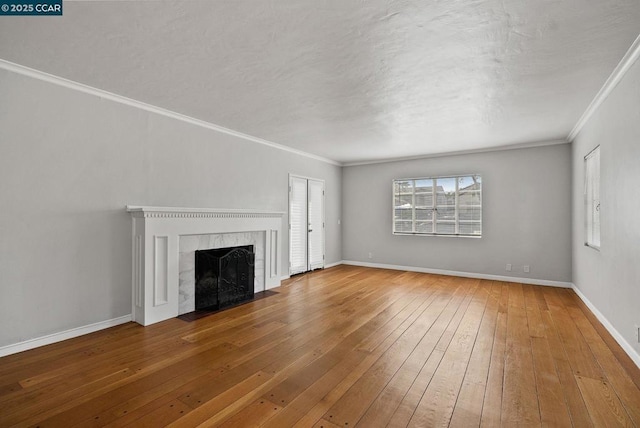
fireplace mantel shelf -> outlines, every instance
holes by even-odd
[[[284,216],[285,212],[238,209],[224,209],[202,208],[172,207],[143,206],[127,205],[126,209],[133,217],[156,218],[280,218]]]
[[[178,316],[179,312],[179,244],[181,237],[200,235],[240,233],[263,233],[264,267],[260,282],[264,290],[280,286],[281,249],[283,212],[257,210],[169,207],[127,205],[126,209],[132,217],[132,254],[133,258],[132,281],[132,312],[134,320],[143,325],[147,325]]]

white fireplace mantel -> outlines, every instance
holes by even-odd
[[[244,232],[264,232],[265,257],[264,276],[265,290],[280,286],[281,242],[283,212],[247,210],[139,206],[130,206],[125,207],[132,217],[132,247],[133,261],[132,284],[132,318],[143,326],[178,316],[179,309],[179,236]]]

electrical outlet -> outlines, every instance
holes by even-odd
[[[530,267],[529,265],[525,265],[523,268],[524,273],[529,273],[530,271]]]
[[[512,271],[512,264],[506,264],[506,271]]]
[[[368,253],[368,258],[371,259],[373,258],[373,253],[371,252]]]

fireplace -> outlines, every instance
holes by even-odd
[[[255,256],[252,245],[202,250],[195,251],[195,310],[218,310],[251,300],[254,296]]]
[[[251,210],[198,208],[126,206],[132,217],[132,318],[144,326],[195,311],[195,251],[246,245],[253,245],[255,254],[254,292],[269,290],[280,285],[282,225],[283,212]]]

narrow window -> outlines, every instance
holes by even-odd
[[[598,146],[585,157],[585,189],[584,193],[585,197],[585,245],[596,249],[600,249],[600,214],[601,210],[600,197],[600,147]]]
[[[461,176],[420,178],[412,179],[397,179],[393,181],[393,234],[429,235],[464,236],[480,237],[482,233],[482,181],[480,175],[465,175]]]

